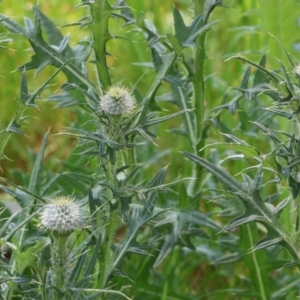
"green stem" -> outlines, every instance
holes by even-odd
[[[107,52],[106,47],[107,42],[111,39],[108,29],[108,21],[111,15],[112,9],[107,0],[96,0],[94,4],[91,4],[91,11],[92,21],[90,27],[93,39],[93,47],[95,55],[97,74],[98,79],[101,84],[104,91],[108,89],[111,85],[111,79],[110,77],[106,59]]]
[[[100,260],[101,262],[100,267],[99,282],[98,280],[99,286],[99,288],[105,288],[109,277],[113,271],[112,268],[114,260],[114,254],[112,249],[111,248],[113,242],[113,238],[117,227],[119,222],[118,219],[118,211],[117,209],[113,209],[109,217],[108,218],[108,222],[105,228],[105,233],[104,240],[101,247],[101,256]]]
[[[107,204],[107,209],[109,209],[109,214],[107,218],[104,230],[103,229],[101,250],[99,260],[99,274],[97,282],[99,288],[105,288],[107,284],[109,278],[114,268],[114,264],[115,254],[112,248],[114,236],[119,223],[118,212],[118,205],[113,197],[113,193],[108,197]],[[122,151],[116,151],[116,157],[114,162],[108,161],[106,164],[106,179],[109,185],[113,188],[117,187],[116,168],[124,165],[124,159]]]
[[[52,284],[55,289],[53,289],[53,299],[59,299],[59,291],[63,291],[66,285],[67,281],[66,275],[68,271],[68,261],[67,263],[68,256],[68,252],[66,248],[67,240],[69,235],[54,233],[52,234],[53,242],[51,251],[52,259]]]
[[[205,53],[205,33],[197,38],[197,43],[195,52],[194,56],[195,64],[194,76],[193,80],[195,103],[195,107],[197,134],[199,139],[202,129],[202,123],[204,119],[205,105],[204,107],[205,93],[204,70],[204,64],[206,56]],[[204,13],[205,5],[205,1],[201,0],[194,0],[194,11],[195,17],[199,16],[199,15]],[[203,21],[203,26],[205,25]]]
[[[205,50],[205,40],[206,34],[205,32],[199,36],[196,41],[196,48],[194,54],[194,65],[195,65],[193,77],[194,96],[195,102],[195,129],[197,138],[196,144],[192,148],[193,153],[204,157],[205,153],[204,151],[198,152],[205,144],[205,130],[203,127],[203,123],[205,116],[205,76],[204,71],[206,55]],[[202,26],[205,26],[207,24],[210,12],[207,12],[205,2],[204,0],[194,0],[194,16],[196,17],[202,14],[203,15],[202,22]],[[201,180],[203,169],[200,165],[195,165],[194,167],[192,176],[198,180],[192,180],[188,190],[190,194],[194,194],[196,192]]]
[[[251,251],[252,260],[253,264],[253,269],[254,267],[257,278],[260,294],[262,300],[267,300],[268,298],[266,294],[266,292],[263,280],[259,263],[257,257],[257,252],[255,251]],[[249,224],[246,225],[246,226],[248,233],[249,241],[252,249],[255,245],[252,236],[252,234],[251,229]]]
[[[132,148],[128,148],[123,152],[125,152],[123,158],[124,156],[124,162],[126,162],[126,164],[130,166],[126,171],[126,174],[130,174],[134,169],[136,167],[135,162],[136,162],[135,157],[135,147],[130,147]],[[134,139],[135,137],[134,135],[130,135],[128,141],[130,143],[134,143]]]
[[[196,48],[194,54],[194,63],[193,82],[194,93],[195,119],[195,144],[191,145],[192,150],[193,154],[198,155],[204,156],[203,150],[200,154],[198,152],[201,146],[201,145],[205,143],[202,134],[202,126],[204,118],[205,110],[205,88],[204,75],[205,49],[205,33],[204,33],[196,39]],[[197,180],[191,180],[188,186],[188,194],[192,195],[196,192],[200,182],[201,182],[201,178],[203,169],[200,165],[195,164],[193,167],[192,176],[193,178],[197,178]],[[201,0],[194,0],[194,16],[197,17],[205,11],[205,1]],[[204,21],[202,21],[202,26],[205,26]]]

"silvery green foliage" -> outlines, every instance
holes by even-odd
[[[135,160],[136,137],[154,144],[155,134],[148,128],[178,116],[187,116],[191,107],[184,106],[176,113],[161,117],[150,109],[157,108],[155,101],[156,94],[163,81],[171,82],[183,91],[180,80],[176,81],[179,74],[174,74],[174,62],[180,60],[180,49],[195,45],[196,38],[212,26],[202,22],[203,16],[196,17],[191,26],[185,26],[177,9],[174,9],[174,18],[180,23],[176,29],[176,37],[169,37],[168,41],[157,36],[151,24],[140,15],[136,20],[124,1],[117,1],[113,7],[105,0],[81,1],[80,5],[88,9],[88,15],[77,23],[80,27],[89,26],[91,35],[89,40],[82,41],[75,48],[69,45],[70,36],[63,36],[53,22],[36,5],[34,20],[24,17],[24,28],[12,19],[0,14],[1,25],[12,33],[26,37],[34,52],[30,61],[19,67],[22,74],[20,99],[25,106],[37,107],[35,101],[58,73],[63,72],[67,81],[61,88],[63,93],[53,95],[48,99],[57,101],[57,108],[80,104],[90,118],[84,121],[81,127],[70,127],[64,134],[77,138],[81,156],[96,158],[99,166],[95,174],[87,175],[83,172],[67,172],[50,176],[44,175],[42,165],[48,133],[45,135],[40,152],[36,158],[33,170],[27,186],[22,187],[12,183],[8,186],[2,186],[2,190],[16,198],[23,210],[6,221],[0,231],[1,244],[9,248],[12,253],[18,253],[12,260],[4,260],[6,271],[1,274],[4,282],[9,282],[9,300],[25,293],[24,299],[93,299],[113,299],[117,296],[129,299],[121,290],[114,290],[114,283],[122,275],[122,260],[130,254],[149,256],[150,249],[161,248],[160,253],[156,255],[153,265],[159,266],[178,244],[194,249],[193,236],[209,238],[203,227],[219,230],[218,226],[205,215],[190,207],[170,212],[156,206],[159,193],[171,193],[171,187],[182,183],[186,178],[164,183],[167,169],[162,167],[149,182],[139,182],[135,179],[140,167]],[[137,104],[131,93],[140,94],[135,90],[129,93],[127,89],[113,86],[106,60],[106,43],[112,38],[108,28],[109,20],[112,16],[125,20],[125,25],[134,24],[145,32],[152,54],[156,77],[146,92],[141,95]],[[34,92],[28,92],[26,71],[34,69],[36,75],[49,64],[57,69],[49,79]],[[72,202],[46,204],[48,198],[53,198],[67,190],[61,178],[71,185]],[[151,246],[150,237],[140,243],[137,238],[141,228],[155,228],[155,241]],[[93,52],[97,74],[97,83],[90,81],[86,63]],[[48,236],[32,226],[32,220],[40,215],[43,228],[49,229]],[[126,226],[126,232],[120,241],[115,241],[116,234],[121,226]],[[84,223],[81,207],[88,207],[90,215]],[[78,236],[74,233],[66,238],[71,231],[81,228],[86,225]],[[49,263],[49,248],[52,253],[52,269]],[[191,118],[184,118],[189,125]],[[12,128],[18,129],[17,123]],[[181,45],[178,49],[177,40]],[[86,123],[93,125],[85,127]]]
[[[294,207],[299,207],[299,194],[300,190],[299,175],[299,105],[299,86],[298,63],[279,43],[286,55],[289,63],[288,67],[279,61],[281,69],[274,71],[266,69],[266,55],[263,55],[259,65],[241,56],[232,57],[247,63],[256,68],[252,85],[250,88],[250,68],[247,68],[241,87],[235,89],[240,93],[229,103],[225,103],[214,111],[221,111],[225,108],[234,113],[242,100],[253,101],[265,95],[274,102],[270,107],[261,108],[262,114],[266,113],[276,115],[294,122],[293,132],[286,132],[269,128],[270,123],[264,124],[256,121],[252,123],[271,140],[275,146],[271,152],[267,153],[257,145],[251,145],[236,136],[225,134],[228,142],[206,145],[205,148],[230,149],[236,153],[232,158],[237,158],[240,154],[243,159],[255,158],[256,164],[241,171],[243,182],[239,181],[226,170],[220,166],[207,160],[187,152],[182,154],[195,163],[200,165],[217,178],[224,186],[224,193],[228,193],[238,198],[242,203],[242,210],[228,224],[223,230],[230,230],[236,227],[254,222],[262,223],[266,229],[266,236],[257,241],[252,251],[272,247],[282,246],[288,249],[293,258],[291,265],[299,265],[300,254],[299,247],[299,212],[297,208],[294,213],[296,217],[293,231],[281,224],[280,216],[284,210],[288,208],[292,200]],[[265,186],[277,183],[278,193],[271,195],[269,199],[263,199],[261,195]],[[283,199],[280,195],[287,181],[291,193]],[[255,170],[255,175],[252,179],[247,173]],[[268,182],[263,178],[271,178]],[[272,203],[278,199],[276,204]]]

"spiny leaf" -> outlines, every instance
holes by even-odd
[[[6,129],[6,132],[10,133],[11,132],[17,133],[22,135],[24,134],[22,130],[20,128],[22,127],[14,120],[12,120]]]
[[[182,152],[184,156],[185,156],[196,163],[200,164],[201,165],[211,173],[217,177],[220,181],[224,183],[227,188],[232,192],[240,194],[245,196],[245,198],[248,198],[247,192],[248,192],[245,186],[244,186],[234,178],[225,171],[219,167],[209,162],[202,158],[187,152]]]
[[[284,239],[281,237],[274,238],[266,237],[257,242],[252,250],[253,251],[260,250],[258,249],[263,249],[269,247],[273,245],[277,245]]]
[[[154,49],[153,48],[151,52],[152,54],[153,62],[157,71],[157,75],[145,98],[153,100],[157,90],[161,84],[166,75],[173,64],[175,60],[176,56],[175,57],[175,52],[159,55],[159,53]]]
[[[246,213],[233,219],[221,230],[223,231],[227,231],[239,226],[250,223],[260,221],[264,222],[266,220],[261,216]]]
[[[163,261],[168,256],[171,251],[175,246],[177,241],[177,239],[173,233],[169,233],[164,239],[164,243],[156,260],[153,266],[154,268],[160,265]]]
[[[234,252],[234,253],[227,254],[217,259],[213,262],[214,265],[231,264],[235,262],[240,261],[243,257],[243,255],[242,254],[238,252]]]
[[[203,15],[200,15],[195,18],[190,26],[186,26],[184,23],[183,19],[178,9],[174,5],[173,13],[175,32],[177,38],[182,47],[188,47],[193,46],[197,37],[206,31],[210,29],[213,25],[217,23],[219,21],[210,22],[212,23],[205,24]],[[174,42],[175,42],[173,38],[172,40]]]
[[[50,130],[51,129],[49,129],[44,136],[40,150],[40,151],[35,161],[34,167],[31,174],[28,187],[28,191],[32,193],[37,193],[38,181],[42,166],[42,163],[45,151],[47,140]]]
[[[27,69],[37,69],[37,73],[41,70],[47,65],[52,65],[59,68],[70,58],[65,56],[66,53],[60,53],[48,44],[44,40],[41,33],[41,21],[40,12],[37,6],[35,10],[35,21],[33,26],[31,21],[26,20],[27,28],[25,29],[11,19],[0,13],[0,21],[2,21],[2,25],[10,31],[10,32],[22,35],[28,38],[30,42],[35,53],[32,57],[30,62],[27,63],[20,67],[19,66],[19,70]],[[78,83],[83,86],[91,88],[96,90],[95,86],[85,77],[81,73],[80,71],[74,63],[70,63],[64,67],[63,71],[67,77],[69,82],[74,82]]]
[[[231,150],[236,151],[241,153],[246,157],[259,157],[261,156],[261,152],[257,149],[256,148],[249,145],[240,144],[230,143],[216,143],[212,144],[209,144],[203,147],[200,151],[201,151],[207,148],[215,148],[226,151]]]
[[[171,119],[176,117],[182,114],[191,112],[193,110],[186,110],[184,111],[180,111],[167,116],[158,118],[151,120],[146,120],[143,124],[142,122],[141,126],[150,126],[156,124],[158,124]]]
[[[281,79],[282,79],[280,75],[274,72],[268,70],[260,65],[248,60],[248,59],[242,56],[238,55],[227,59],[226,61],[233,59],[237,59],[247,63],[254,66],[258,69],[265,73],[265,74],[269,80],[270,80],[277,85],[278,85]]]
[[[285,230],[265,204],[257,193],[252,194],[251,190],[244,184],[242,184],[221,168],[202,158],[190,153],[184,152],[182,154],[194,162],[201,165],[204,168],[219,179],[227,188],[231,192],[237,196],[242,200],[245,205],[247,209],[247,213],[243,216],[238,217],[237,219],[230,222],[230,228],[246,223],[253,221],[260,221],[264,223],[273,227],[282,236],[286,236],[287,234]]]
[[[182,86],[184,87],[172,85],[171,87],[172,91],[172,95],[175,102],[181,111],[183,111],[193,109],[188,92],[187,86]],[[184,128],[184,133],[188,138],[190,142],[191,145],[196,145],[196,140],[197,140],[196,136],[195,119],[195,114],[190,113],[192,114],[184,114],[183,116]]]
[[[269,80],[265,73],[260,69],[256,69],[253,82],[253,86],[255,86],[264,83],[268,83],[269,81]],[[265,68],[266,63],[267,59],[267,55],[265,54],[264,54],[261,59],[259,63],[259,65],[263,68]]]

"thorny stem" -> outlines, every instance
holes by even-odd
[[[118,204],[113,197],[113,193],[111,193],[107,202],[107,209],[109,210],[105,226],[102,233],[102,243],[100,253],[99,262],[99,266],[100,270],[98,278],[98,286],[101,288],[105,288],[109,277],[113,271],[114,253],[112,249],[113,240],[115,232],[119,223],[118,214]],[[106,165],[106,179],[109,185],[113,188],[115,188],[117,184],[116,179],[116,169],[119,164],[123,165],[123,158],[121,151],[117,151],[116,155],[116,159],[114,162],[108,161]]]
[[[109,4],[107,0],[97,0],[92,4],[90,6],[90,10],[92,18],[92,21],[90,25],[91,32],[93,39],[93,47],[95,56],[98,81],[100,82],[102,91],[107,91],[111,85],[111,80],[106,59],[107,53],[106,46],[108,41],[112,38],[108,30],[108,22],[112,12],[112,8]],[[118,222],[117,215],[118,211],[112,202],[114,201],[112,192],[109,192],[106,209],[109,210],[105,226],[102,232],[102,242],[98,264],[99,272],[97,284],[100,288],[105,288],[109,277],[112,271],[112,267],[114,258],[114,254],[112,248],[113,238]],[[117,155],[117,162],[110,161],[110,158],[105,158],[104,164],[106,175],[106,181],[112,188],[116,188],[116,176],[115,172],[116,168],[116,163],[119,163],[118,159],[119,155]],[[103,226],[103,218],[101,221],[100,212],[96,218],[98,227]]]
[[[63,292],[63,290],[66,286],[67,282],[67,275],[69,267],[67,261],[68,257],[67,242],[68,235],[60,234],[52,234],[53,240],[51,252],[52,260],[52,285],[54,289],[55,287],[55,292],[53,292],[53,299],[57,299],[59,291]]]
[[[204,73],[205,49],[205,33],[204,33],[196,39],[196,48],[194,54],[194,65],[195,65],[193,77],[194,96],[195,114],[195,125],[196,137],[197,141],[192,150],[196,155],[202,144],[204,144],[204,139],[202,135],[202,126],[204,118],[205,110],[205,90]],[[196,192],[197,187],[197,183],[201,182],[202,170],[203,170],[201,166],[195,163],[192,176],[193,177],[198,179],[190,181],[188,188],[188,193],[192,195]],[[205,11],[205,1],[201,0],[194,0],[194,16],[197,17]],[[202,20],[202,26],[204,26],[204,17]],[[200,155],[204,156],[203,150]]]
[[[205,116],[205,82],[204,69],[206,56],[205,49],[205,42],[206,34],[205,32],[199,36],[196,41],[196,47],[194,55],[194,62],[195,66],[193,80],[194,93],[195,105],[195,122],[197,141],[195,146],[192,150],[197,152],[193,153],[205,157],[205,151],[198,152],[205,144],[205,128],[203,127],[203,123]],[[194,0],[194,16],[196,17],[202,14],[202,26],[207,25],[209,17],[212,12],[214,7],[209,11],[206,5],[206,1],[202,0]],[[201,183],[201,180],[203,168],[199,165],[195,165],[192,176],[198,180],[192,180],[188,188],[190,194],[194,194],[197,190],[197,183]]]
[[[102,86],[102,90],[107,90],[111,85],[111,79],[110,77],[106,59],[107,53],[106,46],[107,42],[111,39],[108,29],[108,21],[111,15],[112,9],[107,0],[96,0],[94,4],[91,4],[90,8],[92,17],[92,21],[90,25],[91,32],[93,39],[93,46],[95,57],[96,63],[97,75],[98,79]]]
[[[100,289],[101,288],[105,288],[109,277],[113,271],[112,268],[114,260],[114,254],[112,249],[111,248],[113,240],[114,235],[118,224],[118,220],[117,215],[118,215],[118,211],[115,207],[110,213],[108,217],[107,224],[106,223],[104,234],[105,234],[104,239],[102,243],[101,249],[100,266],[99,281],[98,281]]]
[[[197,128],[197,133],[199,139],[202,129],[202,124],[204,117],[204,113],[205,109],[204,104],[205,98],[204,100],[205,95],[204,74],[205,49],[205,33],[197,38],[197,43],[194,56],[195,62],[195,66],[193,82],[194,88],[195,106],[195,110],[197,122],[196,124]],[[194,13],[195,17],[196,17],[203,13],[205,9],[205,1],[198,0],[194,0]],[[205,25],[203,20],[201,25]]]

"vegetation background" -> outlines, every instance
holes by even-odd
[[[247,253],[253,245],[245,237],[249,228],[254,231],[249,236],[255,239],[261,234],[256,225],[234,230],[228,241],[214,233],[209,240],[197,238],[197,248],[193,251],[182,248],[175,248],[162,265],[158,269],[150,271],[151,258],[135,257],[124,262],[127,273],[131,275],[137,287],[136,295],[143,295],[143,299],[250,299],[267,299],[255,293],[257,270],[253,265],[263,263],[259,266],[269,275],[265,288],[272,291],[272,299],[293,299],[298,294],[300,280],[299,273],[295,267],[280,270],[276,270],[276,263],[292,259],[286,251],[275,252],[271,249],[273,260],[267,259],[268,251],[258,251],[255,255]],[[232,87],[239,87],[247,67],[238,60],[226,60],[232,56],[240,54],[258,63],[264,53],[268,53],[267,68],[272,69],[278,68],[278,59],[287,64],[287,59],[279,45],[272,35],[276,36],[284,46],[295,58],[300,60],[300,0],[224,0],[223,4],[229,8],[217,8],[211,19],[220,21],[207,33],[206,46],[208,58],[205,65],[206,83],[206,111],[209,112],[221,104],[226,93],[232,98]],[[1,160],[2,176],[17,184],[26,184],[45,132],[50,128],[50,134],[45,154],[44,165],[49,172],[63,172],[67,170],[79,168],[89,174],[98,166],[96,161],[88,162],[73,151],[77,143],[74,139],[54,135],[85,117],[77,107],[56,108],[56,101],[49,101],[48,96],[54,93],[65,80],[61,74],[54,79],[56,83],[44,92],[41,99],[37,101],[39,110],[33,108],[27,111],[31,117],[22,124],[25,135],[13,135],[4,153],[10,160]],[[154,73],[144,62],[151,62],[151,56],[141,33],[133,31],[127,27],[119,29],[121,24],[118,20],[111,20],[110,28],[113,34],[127,37],[135,42],[118,39],[109,42],[108,51],[111,55],[108,60],[114,82],[130,86],[137,82],[137,89],[141,91],[153,81]],[[158,145],[145,144],[139,151],[140,161],[144,163],[143,172],[139,176],[148,180],[161,168],[169,164],[166,181],[171,181],[178,177],[191,176],[191,163],[183,158],[179,152],[189,149],[186,140],[171,132],[178,126],[177,118],[158,126],[155,131],[158,137],[155,142]],[[13,98],[18,98],[21,73],[13,71],[31,58],[30,44],[22,38],[14,37],[15,42],[11,45],[5,43],[0,51],[0,108],[0,128],[5,128],[13,117],[17,105]],[[234,115],[229,110],[222,113],[219,124],[209,131],[207,143],[223,140],[221,133],[230,132],[244,139],[248,144],[265,149],[272,149],[270,142],[263,134],[258,135],[249,122],[259,115],[257,101],[249,102],[245,101]],[[174,32],[172,10],[175,5],[184,16],[187,23],[192,19],[191,1],[185,0],[174,1],[168,0],[128,0],[127,4],[137,12],[144,11],[146,19],[152,21],[162,35]],[[88,33],[87,29],[80,30],[76,27],[63,26],[76,21],[85,14],[82,9],[74,9],[79,0],[57,1],[59,0],[46,1],[40,0],[39,4],[42,11],[53,20],[63,33],[71,35],[71,43],[84,38]],[[32,1],[9,1],[3,0],[0,7],[1,12],[22,22],[22,16],[33,17],[32,6],[36,4]],[[221,226],[227,223],[228,219],[218,215],[220,209],[211,201],[200,197],[196,200],[200,211],[214,218]],[[33,91],[43,83],[52,74],[54,69],[48,67],[35,77],[33,71],[28,72],[29,91]],[[240,173],[243,162],[230,160],[226,165],[231,174]],[[163,116],[176,111],[176,107],[166,102],[158,102]],[[290,124],[280,118],[270,121],[270,125],[282,129],[289,128]],[[288,212],[281,217],[281,222],[289,225],[291,220]],[[209,155],[215,155],[221,158],[230,154],[226,151],[220,153],[212,151]],[[169,88],[165,82],[159,93],[162,97]],[[172,199],[160,204],[165,207],[174,205]],[[272,103],[263,98],[262,102],[266,107]],[[209,178],[203,177],[203,186],[209,182]],[[9,195],[1,194],[2,199],[9,199]],[[266,196],[273,191],[264,190]],[[248,296],[246,291],[252,291]],[[12,47],[9,51],[5,47]]]
[[[258,61],[264,52],[269,54],[268,65],[276,69],[277,59],[286,61],[284,54],[275,40],[268,33],[273,33],[293,56],[299,56],[296,45],[300,40],[298,19],[299,15],[299,1],[286,0],[266,1],[251,0],[243,1],[228,0],[224,3],[229,9],[217,9],[212,16],[212,20],[219,20],[218,24],[208,33],[207,46],[206,76],[213,75],[207,80],[206,91],[206,106],[208,110],[219,105],[226,90],[231,87],[239,86],[245,67],[238,61],[225,62],[226,59],[236,54],[246,55],[250,60]],[[30,162],[29,153],[38,149],[45,131],[51,128],[51,134],[55,134],[75,119],[74,109],[64,109],[56,110],[53,103],[39,100],[40,111],[32,109],[30,113],[34,118],[26,123],[25,137],[17,136],[12,138],[6,154],[11,160],[0,161],[4,177],[12,178],[12,170],[19,168],[26,172],[30,171]],[[138,87],[142,90],[144,86],[154,78],[152,70],[138,64],[152,59],[141,33],[135,33],[126,28],[120,33],[120,23],[112,21],[113,34],[125,36],[135,41],[135,44],[125,40],[111,40],[109,46],[109,51],[112,55],[108,61],[115,83],[120,82],[131,85],[139,80]],[[5,128],[12,118],[16,109],[14,100],[18,95],[16,88],[20,80],[20,73],[14,70],[28,60],[31,56],[30,45],[21,36],[9,51],[2,49],[0,54],[2,74],[0,79],[2,88],[0,92],[2,112],[1,110],[0,128]],[[174,32],[172,10],[174,5],[179,8],[189,22],[192,16],[191,1],[163,1],[129,0],[128,4],[137,12],[143,11],[146,18],[153,22],[162,35],[167,33]],[[88,34],[87,29],[80,30],[76,27],[61,27],[75,22],[84,15],[83,9],[75,9],[78,1],[70,0],[63,3],[53,0],[49,2],[40,1],[41,10],[54,21],[64,34],[70,34],[73,44]],[[2,12],[8,16],[14,16],[16,21],[22,21],[23,16],[32,17],[34,1],[24,1],[12,2],[8,5],[4,0],[0,7]],[[166,124],[167,128],[160,127],[157,142],[159,149],[153,149],[166,154],[162,149],[172,149],[172,153],[185,149],[184,140],[178,142],[177,138],[173,139],[166,131],[176,126],[176,119],[173,124]],[[67,157],[73,147],[71,141],[64,142],[65,138],[55,137],[55,142],[51,143],[54,137],[50,137],[45,163],[51,164],[51,154],[55,153],[55,159]],[[36,90],[53,70],[48,66],[39,76],[34,77],[34,71],[31,71],[33,80],[29,80],[29,90]],[[57,85],[44,92],[43,99],[57,90],[64,78],[57,78]],[[163,109],[167,109],[172,111],[172,107],[163,105]],[[169,166],[178,171],[176,164]],[[232,118],[226,126],[231,127]],[[161,158],[160,163],[165,164]]]

